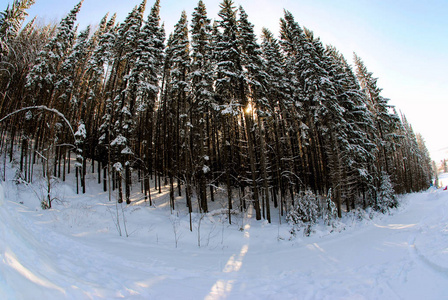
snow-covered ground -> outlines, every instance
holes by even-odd
[[[441,189],[401,197],[402,206],[391,214],[360,220],[353,214],[344,217],[336,232],[330,233],[329,229],[319,225],[311,237],[298,236],[291,239],[288,223],[279,224],[277,215],[271,224],[255,220],[250,216],[232,216],[232,225],[228,225],[227,217],[218,206],[208,215],[192,214],[193,232],[189,231],[189,218],[185,211],[185,203],[179,196],[177,213],[171,214],[165,189],[161,194],[153,192],[154,206],[137,199],[129,206],[117,207],[95,182],[94,174],[89,175],[86,195],[75,195],[74,180],[52,185],[57,197],[51,210],[41,210],[38,197],[44,195],[37,178],[34,185],[15,184],[10,176],[0,186],[0,299],[295,299],[448,299],[448,192]],[[123,236],[119,236],[116,224],[118,213]]]

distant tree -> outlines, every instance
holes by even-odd
[[[438,169],[436,162],[434,161],[432,161],[432,166],[434,185],[437,189],[439,186]]]
[[[418,163],[418,164],[420,168],[420,189],[422,190],[427,189],[430,185],[432,177],[432,170],[431,159],[429,151],[426,146],[423,136],[419,133],[416,134],[416,139],[418,147],[418,149],[420,153],[420,159]]]

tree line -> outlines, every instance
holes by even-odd
[[[77,192],[85,192],[85,176],[89,161],[105,191],[117,191],[117,201],[129,203],[133,181],[137,180],[145,198],[151,203],[151,192],[161,192],[161,186],[169,186],[171,208],[175,209],[176,194],[185,197],[190,214],[195,206],[201,212],[207,212],[216,195],[217,190],[224,191],[230,220],[232,210],[254,207],[256,218],[271,221],[271,206],[278,207],[282,215],[299,202],[303,193],[331,197],[340,218],[343,211],[370,207],[380,210],[396,204],[384,201],[384,186],[393,186],[393,193],[406,193],[429,188],[432,175],[431,161],[422,137],[414,132],[407,120],[394,109],[382,95],[376,79],[356,54],[353,67],[335,47],[326,45],[307,28],[300,26],[288,10],[281,19],[278,39],[267,28],[263,28],[260,42],[243,7],[236,7],[232,0],[222,0],[217,20],[208,18],[204,3],[200,0],[189,21],[185,10],[167,39],[160,17],[160,1],[156,0],[145,19],[146,0],[132,10],[122,23],[116,21],[116,15],[106,15],[95,29],[89,26],[78,33],[76,18],[83,1],[78,4],[56,25],[38,25],[35,19],[22,27],[25,11],[35,1],[17,0],[1,16],[0,90],[1,148],[5,160],[13,158],[14,149],[20,149],[20,171],[24,180],[32,181],[34,164],[45,160],[44,176],[64,177],[70,170],[71,154],[75,160]],[[74,128],[74,134],[52,109],[61,113]]]

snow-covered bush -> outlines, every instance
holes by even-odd
[[[375,210],[384,213],[388,212],[392,208],[398,207],[398,202],[395,195],[395,191],[392,184],[390,177],[386,172],[382,172],[381,181],[380,187],[377,192],[377,199],[376,204],[374,207]]]
[[[293,236],[298,231],[303,228],[303,234],[307,236],[311,235],[313,225],[316,223],[319,213],[317,202],[318,202],[318,197],[311,191],[309,190],[296,197],[296,205],[290,209],[286,219],[291,226],[291,230],[290,231]]]
[[[23,184],[27,184],[26,179],[25,181],[23,173],[19,170],[21,169],[16,169],[15,175],[14,176],[13,181],[16,185]]]
[[[336,205],[331,199],[331,190],[329,194],[326,198],[325,207],[324,206],[323,216],[324,224],[328,226],[334,226],[335,222],[338,218],[337,209]]]
[[[349,212],[346,215],[348,219],[352,220],[352,223],[356,223],[361,222],[365,220],[370,220],[374,217],[374,213],[372,212],[370,208],[366,210],[358,207],[354,209],[353,209]]]

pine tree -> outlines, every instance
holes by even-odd
[[[391,208],[395,208],[398,206],[398,202],[396,198],[394,189],[389,175],[384,171],[382,171],[380,182],[380,185],[378,190],[376,204],[373,208],[378,211],[382,213],[388,212]]]
[[[28,75],[27,80],[27,86],[30,90],[30,94],[33,95],[32,103],[36,105],[44,104],[50,107],[54,104],[54,92],[55,84],[59,79],[59,72],[63,62],[69,53],[75,38],[74,24],[77,15],[81,7],[83,0],[81,0],[58,25],[56,34],[39,54],[36,63]]]
[[[378,148],[377,163],[377,168],[375,178],[376,186],[379,187],[382,171],[383,171],[390,175],[392,172],[392,166],[390,161],[392,150],[393,138],[393,134],[399,123],[399,119],[397,115],[390,112],[391,106],[387,104],[389,99],[387,99],[381,96],[381,90],[377,85],[377,78],[374,78],[372,73],[368,71],[361,59],[355,54],[354,56],[356,68],[357,76],[365,95],[365,103],[367,107],[373,115],[373,123],[375,130],[377,133],[374,141]]]
[[[11,7],[8,5],[5,11],[0,12],[0,58],[4,55],[8,55],[9,47],[8,43],[18,35],[22,26],[23,22],[27,15],[26,10],[30,8],[35,2],[35,0],[14,0]]]
[[[291,101],[284,102],[286,106],[285,111],[289,125],[292,129],[287,132],[290,151],[285,158],[293,162],[294,167],[290,174],[286,179],[295,183],[296,190],[310,185],[310,176],[312,173],[308,168],[312,166],[308,149],[310,139],[309,132],[310,128],[308,123],[310,119],[305,114],[312,115],[310,112],[310,106],[305,103],[306,94],[303,89],[303,82],[302,75],[306,74],[302,69],[308,65],[302,43],[305,40],[303,31],[290,12],[285,11],[285,15],[280,21],[280,44],[283,52],[286,57],[284,67],[286,75],[289,79],[289,84],[291,93],[290,97]],[[292,190],[290,187],[291,201],[295,201]],[[301,177],[301,182],[297,179]]]
[[[373,179],[371,173],[375,158],[375,144],[369,138],[368,133],[373,127],[373,118],[370,112],[364,104],[364,96],[352,70],[343,56],[334,47],[327,47],[326,51],[329,65],[331,80],[334,84],[338,102],[341,107],[344,122],[338,130],[341,133],[339,138],[341,147],[340,152],[344,168],[341,175],[345,192],[345,196],[348,207],[355,208],[355,200],[362,194],[364,201],[364,206],[366,206],[366,193],[373,188]]]
[[[165,32],[163,26],[160,25],[160,1],[157,0],[151,9],[150,13],[140,32],[137,46],[135,67],[131,70],[131,83],[130,83],[132,94],[135,94],[136,100],[136,105],[139,116],[137,129],[138,143],[141,147],[136,150],[144,163],[143,178],[143,182],[145,198],[150,197],[149,182],[149,175],[153,170],[153,163],[155,159],[154,153],[155,153],[153,138],[155,123],[156,125],[154,112],[159,96],[164,57],[164,48]]]
[[[86,139],[86,131],[85,126],[81,121],[78,126],[78,130],[75,132],[75,136],[76,140],[75,139],[76,153],[76,159],[75,168],[76,180],[77,194],[79,193],[78,186],[78,178],[82,178],[81,179],[82,192],[85,193],[86,192],[85,185],[85,178],[83,169],[85,168],[84,159],[83,149],[84,147],[84,143]]]
[[[243,76],[245,88],[242,92],[242,104],[245,109],[244,119],[245,121],[246,135],[249,147],[252,178],[253,185],[258,185],[257,170],[255,168],[257,141],[259,141],[260,165],[263,189],[262,198],[262,207],[263,217],[266,217],[269,222],[271,221],[270,212],[270,207],[269,186],[267,169],[269,168],[266,154],[267,150],[265,139],[264,123],[266,118],[271,116],[272,110],[266,96],[267,94],[267,75],[264,70],[261,47],[257,43],[252,24],[248,20],[248,16],[240,5],[240,18],[238,22],[238,27],[239,41],[241,52],[241,63],[243,70]],[[258,195],[254,195],[256,212],[259,205],[257,202]],[[255,130],[255,137],[250,133]],[[253,186],[254,193],[258,190]]]
[[[17,37],[9,40],[8,45],[11,50],[8,55],[4,55],[0,57],[0,63],[2,70],[0,73],[0,90],[2,91],[0,97],[0,110],[2,115],[6,115],[20,108],[25,103],[26,93],[25,85],[27,80],[27,76],[31,68],[35,63],[36,58],[40,52],[48,42],[50,38],[54,35],[55,26],[37,26],[34,19],[27,23]]]
[[[396,112],[381,95],[381,89],[360,58],[355,56],[356,74],[341,54],[332,46],[325,47],[312,31],[300,26],[288,10],[280,21],[280,37],[277,41],[269,30],[264,28],[260,47],[246,11],[241,7],[237,10],[232,0],[223,0],[220,5],[219,18],[212,26],[203,1],[199,0],[190,27],[184,11],[165,47],[165,31],[160,19],[160,0],[156,0],[146,21],[142,18],[147,2],[143,0],[121,24],[115,25],[115,14],[109,21],[107,14],[101,21],[97,31],[92,34],[89,27],[78,34],[74,22],[82,1],[56,27],[38,28],[33,21],[7,38],[9,54],[0,56],[2,71],[0,75],[0,114],[5,115],[25,105],[46,105],[59,110],[74,124],[80,124],[75,135],[76,153],[76,174],[85,193],[86,159],[102,160],[104,191],[118,189],[118,202],[130,202],[131,171],[137,170],[142,192],[151,206],[150,179],[155,175],[155,188],[161,193],[163,184],[169,185],[171,209],[175,209],[175,182],[180,197],[184,191],[191,219],[194,186],[200,212],[208,212],[208,199],[214,201],[215,187],[226,187],[229,224],[238,198],[242,213],[250,202],[254,207],[256,219],[266,218],[270,222],[270,202],[279,207],[279,219],[286,212],[288,220],[305,228],[304,234],[310,234],[319,214],[324,213],[324,222],[330,226],[335,215],[362,206],[385,212],[398,204],[394,194],[426,189],[431,179],[430,158],[422,137],[414,132],[404,116],[399,119]],[[51,115],[42,114],[36,119],[28,112],[23,123],[19,115],[1,130],[10,137],[7,147],[12,161],[18,135],[22,137],[20,167],[26,180],[30,179],[33,151],[48,148],[45,170],[49,187],[47,207],[51,204],[51,174],[60,176],[61,160],[67,161],[64,147],[55,147],[67,139],[67,130]],[[0,17],[0,37],[5,45],[4,25],[7,19]]]
[[[269,30],[264,27],[262,36],[263,40],[262,45],[265,73],[268,77],[266,86],[267,90],[266,93],[272,117],[271,134],[274,137],[270,147],[275,150],[271,154],[271,160],[274,161],[275,167],[273,186],[274,205],[276,206],[276,197],[278,192],[280,192],[280,208],[281,214],[283,214],[285,201],[286,191],[289,190],[290,176],[294,174],[294,170],[292,164],[286,162],[292,159],[292,152],[290,140],[288,136],[287,123],[292,124],[297,124],[291,121],[291,112],[292,102],[289,79],[285,70],[285,58],[282,53],[278,42]]]
[[[420,159],[419,164],[420,168],[419,189],[422,190],[429,188],[431,182],[432,176],[432,171],[431,160],[429,152],[425,144],[425,142],[423,136],[419,133],[416,134],[416,139],[421,158]]]
[[[193,144],[192,150],[198,149],[192,156],[192,165],[196,167],[194,171],[198,187],[198,196],[200,203],[200,210],[204,212],[208,211],[206,183],[206,178],[211,171],[210,151],[207,145],[210,138],[210,133],[208,129],[210,127],[213,99],[213,79],[212,50],[211,43],[212,41],[210,21],[207,16],[206,8],[202,0],[200,0],[194,11],[191,26],[191,46],[192,50],[191,57],[192,58],[191,71],[189,75],[189,80],[191,84],[191,112],[192,116]]]
[[[180,19],[176,25],[170,45],[170,72],[169,93],[170,97],[167,104],[169,109],[173,124],[171,128],[175,151],[171,159],[172,159],[174,174],[177,175],[179,196],[181,193],[181,178],[186,184],[186,188],[187,204],[191,211],[191,176],[190,172],[191,168],[190,155],[191,155],[190,132],[191,122],[190,109],[191,105],[189,96],[190,84],[188,80],[188,75],[190,71],[189,40],[188,34],[189,32],[186,12],[183,11]],[[174,202],[172,202],[172,207],[174,210]]]
[[[124,169],[126,203],[129,204],[130,200],[131,159],[134,155],[133,146],[133,133],[136,125],[135,116],[135,99],[129,96],[129,75],[133,65],[136,51],[136,38],[140,32],[146,0],[144,0],[140,5],[135,7],[128,15],[123,23],[119,25],[114,42],[113,49],[113,62],[112,67],[108,81],[108,87],[107,98],[111,99],[113,104],[113,112],[112,119],[113,135],[111,144],[113,156],[113,162],[118,179],[116,181],[119,192],[118,202],[122,203],[122,172]]]
[[[394,173],[397,183],[393,184],[398,193],[400,193],[420,191],[428,188],[430,184],[432,176],[431,160],[423,139],[420,134],[416,134],[404,115],[401,115],[401,125],[397,133],[400,137],[399,142],[394,148],[395,168]]]
[[[154,109],[159,91],[159,82],[161,74],[161,69],[163,64],[164,52],[163,54],[164,47],[165,33],[163,28],[160,24],[160,18],[159,14],[160,8],[160,1],[157,0],[151,10],[151,11],[138,36],[137,49],[135,54],[136,60],[134,68],[131,72],[131,76],[135,76],[135,82],[132,83],[136,85],[137,108],[141,111],[148,109],[151,113]],[[130,88],[134,88],[132,84]]]
[[[163,70],[162,90],[161,101],[161,106],[157,113],[157,133],[156,140],[162,140],[157,149],[156,157],[160,157],[158,166],[159,176],[159,193],[161,193],[161,185],[160,178],[163,173],[169,178],[170,192],[170,208],[174,208],[174,172],[175,168],[173,164],[175,152],[175,143],[174,134],[172,128],[174,124],[174,114],[169,104],[170,100],[171,78],[171,66],[172,52],[173,34],[170,34],[167,42],[167,46],[165,52],[165,56]]]
[[[299,195],[298,195],[295,207],[292,207],[289,213],[288,212],[287,220],[292,227],[291,230],[291,234],[295,235],[298,230],[304,228],[303,234],[308,237],[312,232],[312,228],[315,224],[319,213],[317,204],[317,197],[311,190],[307,190]]]
[[[104,84],[107,74],[106,69],[109,70],[112,60],[112,51],[115,38],[115,23],[116,15],[113,15],[110,19],[98,33],[98,40],[91,56],[87,63],[86,69],[85,80],[84,84],[86,85],[81,101],[86,104],[82,107],[87,107],[81,114],[80,119],[86,119],[86,126],[89,133],[93,135],[97,130],[92,116],[87,115],[88,112],[92,112],[96,109],[98,114],[104,114],[106,101],[104,101],[106,96],[104,92],[105,89]],[[110,141],[108,132],[106,137],[106,130],[107,126],[98,129],[100,140],[107,143]],[[108,115],[110,120],[111,114],[109,110]]]
[[[85,65],[90,54],[87,45],[90,32],[90,25],[85,30],[80,33],[74,46],[61,66],[59,78],[60,78],[55,84],[55,91],[56,105],[64,115],[73,115],[76,111],[80,111],[79,103],[75,91],[79,86],[80,81],[84,74]]]
[[[236,15],[236,10],[232,0],[224,0],[220,5],[220,10],[218,14],[221,19],[218,24],[214,33],[215,41],[214,59],[216,63],[215,87],[217,104],[220,110],[219,120],[222,132],[222,158],[224,166],[225,182],[227,189],[227,195],[229,214],[229,222],[231,222],[232,196],[232,175],[236,175],[234,171],[235,167],[234,162],[238,162],[240,158],[236,151],[235,133],[235,117],[241,113],[240,107],[248,102],[243,96],[245,89],[242,78],[242,68],[240,60],[240,50],[238,46],[238,31]],[[261,219],[258,199],[254,198],[257,219]],[[254,190],[252,195],[258,198],[258,191]],[[251,162],[254,162],[252,158]]]
[[[74,24],[83,1],[81,1],[72,9],[66,17],[61,20],[57,27],[54,35],[39,53],[35,63],[31,70],[27,75],[25,88],[27,92],[28,100],[23,103],[26,106],[35,105],[33,106],[43,105],[63,113],[64,106],[56,101],[58,97],[57,86],[66,75],[66,69],[64,63],[72,51],[76,38],[76,33],[77,29]],[[53,175],[56,176],[56,169],[60,170],[60,163],[62,155],[65,157],[65,147],[54,147],[59,143],[63,143],[67,140],[73,143],[73,137],[64,127],[59,126],[57,114],[48,114],[33,122],[36,129],[34,134],[35,142],[35,149],[47,147],[47,149],[52,149],[54,157],[52,166],[50,168],[50,154],[48,154],[46,170],[47,181],[49,191],[51,184],[51,169],[53,169]],[[50,194],[48,191],[49,198],[47,202],[51,203]]]
[[[219,17],[222,19],[218,21],[218,27],[223,32],[215,32],[216,46],[214,54],[217,66],[216,69],[216,92],[218,93],[220,101],[218,103],[224,110],[223,114],[228,113],[233,114],[236,107],[240,104],[238,100],[240,96],[237,94],[240,88],[240,80],[242,71],[240,61],[240,50],[238,46],[238,30],[236,16],[236,10],[232,0],[224,0],[220,5]]]

